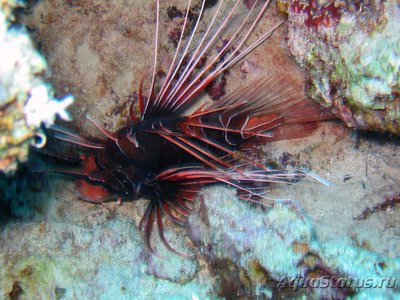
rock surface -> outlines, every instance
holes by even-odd
[[[351,127],[400,134],[400,37],[398,33],[400,29],[399,19],[400,15],[399,0],[377,1],[295,1],[280,1],[282,10],[288,13],[288,47],[295,60],[306,70],[308,83],[307,94],[325,106],[335,108],[344,122]]]

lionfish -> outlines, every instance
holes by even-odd
[[[255,1],[244,18],[213,57],[210,53],[219,36],[231,25],[234,14],[241,0],[237,0],[227,11],[225,16],[221,16],[223,0],[219,2],[211,21],[203,33],[197,33],[205,7],[206,1],[202,0],[197,17],[192,25],[191,32],[185,38],[185,31],[189,26],[189,18],[192,0],[188,1],[181,32],[172,61],[162,82],[157,83],[160,11],[160,2],[156,0],[156,25],[154,63],[148,96],[143,94],[143,80],[139,83],[138,98],[130,104],[128,121],[124,127],[112,132],[88,118],[105,137],[101,139],[86,138],[60,127],[53,127],[54,137],[75,147],[81,168],[77,170],[61,169],[47,170],[77,177],[80,194],[84,200],[100,203],[111,196],[124,200],[148,199],[148,205],[140,222],[140,229],[143,233],[145,246],[151,251],[150,238],[154,222],[157,226],[160,239],[168,250],[180,254],[167,242],[164,233],[163,217],[180,226],[184,226],[191,209],[190,203],[196,200],[197,195],[206,184],[221,183],[237,188],[239,199],[257,204],[265,197],[263,190],[271,184],[287,182],[290,174],[270,168],[249,155],[259,145],[279,140],[302,137],[311,133],[316,126],[316,122],[324,118],[317,105],[305,98],[293,87],[284,74],[263,77],[216,102],[204,104],[191,113],[184,113],[194,106],[199,94],[215,79],[265,41],[283,22],[277,24],[249,45],[246,42],[271,1]],[[65,153],[61,158],[68,160],[69,156]]]

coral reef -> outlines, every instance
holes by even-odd
[[[267,297],[295,295],[308,295],[314,298],[335,299],[341,299],[359,293],[364,294],[367,298],[371,297],[367,286],[360,285],[356,281],[344,284],[343,281],[352,278],[368,278],[375,284],[379,285],[382,278],[391,278],[391,281],[383,284],[383,293],[394,294],[399,293],[397,283],[400,266],[400,260],[386,257],[367,250],[358,248],[353,241],[344,239],[334,240],[321,244],[316,237],[310,220],[293,204],[275,202],[271,208],[265,209],[253,207],[248,203],[236,199],[234,190],[220,187],[210,187],[204,191],[202,200],[197,205],[194,212],[190,217],[189,226],[189,234],[201,251],[213,265],[225,260],[225,265],[234,264],[239,271],[237,278],[240,282],[229,286],[245,286],[249,292],[248,296],[263,295]],[[310,283],[317,280],[324,282],[325,286],[295,286],[293,279],[302,280]]]
[[[39,133],[39,143],[45,143],[45,138],[39,129],[42,123],[47,126],[53,124],[57,114],[64,120],[69,120],[69,116],[65,110],[74,100],[69,96],[59,101],[53,98],[53,92],[48,84],[43,80],[41,75],[45,73],[47,66],[45,61],[41,54],[35,50],[27,32],[22,26],[12,26],[13,17],[12,10],[17,5],[19,1],[1,1],[0,6],[0,55],[1,59],[0,68],[0,171],[9,174],[17,169],[18,162],[24,162],[27,158],[29,145]]]
[[[309,82],[308,94],[326,107],[334,107],[348,126],[376,131],[386,131],[400,135],[400,40],[399,29],[400,8],[398,0],[372,1],[313,1],[278,1],[278,8],[288,14],[288,46],[291,53],[298,63],[306,70]]]
[[[2,226],[0,244],[0,299],[7,299],[16,294],[22,299],[196,299],[208,299],[212,298],[215,283],[214,279],[199,271],[199,267],[196,257],[182,258],[169,252],[161,245],[155,249],[155,254],[150,257],[147,253],[131,212],[135,208],[131,206],[126,210],[115,211],[115,207],[94,206],[75,199],[74,194],[70,197],[58,196],[63,189],[49,193],[32,193],[28,198],[28,206],[18,208],[19,204],[15,202],[11,204],[14,210],[20,210],[19,219]],[[166,236],[173,246],[179,247],[184,252],[187,245],[183,234],[178,235],[168,230]]]
[[[378,289],[365,287],[355,279],[371,278],[373,284],[384,284],[378,291],[384,295],[398,297],[400,260],[361,247],[350,238],[338,238],[322,243],[315,233],[314,226],[309,217],[295,205],[282,202],[268,208],[257,207],[236,198],[234,189],[221,186],[213,186],[204,190],[202,199],[197,202],[188,224],[187,231],[194,243],[189,242],[183,231],[169,229],[164,233],[171,245],[189,256],[184,258],[169,252],[162,244],[156,235],[151,236],[155,251],[152,256],[147,253],[134,220],[138,220],[144,205],[127,203],[123,206],[112,204],[100,206],[77,201],[73,193],[67,193],[73,185],[64,183],[51,192],[31,193],[23,207],[16,202],[11,203],[14,211],[19,210],[19,219],[2,226],[0,245],[0,298],[7,298],[17,294],[23,299],[42,298],[55,299],[85,298],[108,299],[112,298],[127,299],[215,299],[219,297],[301,297],[341,299],[351,295],[356,299],[374,299]],[[325,287],[314,287],[316,281],[324,282]],[[302,280],[308,283],[302,287]]]
[[[364,208],[379,205],[383,195],[391,195],[398,189],[400,174],[399,145],[393,140],[375,141],[363,136],[351,135],[347,129],[337,124],[324,124],[319,132],[311,138],[274,143],[263,148],[272,160],[288,167],[294,164],[312,166],[312,170],[333,182],[331,187],[310,184],[304,180],[299,184],[271,190],[271,197],[297,199],[302,209],[301,213],[293,206],[279,205],[269,210],[262,210],[237,200],[233,190],[227,190],[223,187],[211,187],[204,195],[204,204],[199,202],[193,213],[193,225],[189,225],[189,232],[203,253],[183,259],[165,250],[156,234],[151,235],[156,257],[147,257],[140,234],[136,228],[143,212],[143,203],[124,203],[120,206],[110,203],[95,206],[78,201],[74,183],[46,175],[46,191],[38,192],[40,185],[21,195],[19,185],[12,188],[25,202],[14,201],[10,203],[13,217],[0,224],[0,298],[19,297],[23,299],[112,299],[216,299],[219,295],[228,298],[259,294],[307,297],[308,294],[328,298],[322,289],[313,292],[303,289],[295,291],[290,286],[277,292],[272,287],[277,286],[276,277],[302,270],[308,278],[329,274],[344,276],[357,275],[390,276],[398,269],[400,222],[398,209],[386,209],[373,214],[364,220],[353,220]],[[154,6],[149,5],[149,1],[115,1],[111,2],[53,1],[41,0],[27,20],[41,46],[52,69],[52,81],[60,91],[73,92],[77,99],[72,110],[75,128],[90,133],[91,127],[81,116],[87,113],[112,127],[117,125],[131,96],[142,76],[145,68],[151,66],[154,26]],[[304,81],[298,67],[285,53],[281,28],[268,44],[262,45],[247,57],[244,65],[234,67],[227,79],[227,94],[238,87],[245,85],[255,77],[284,70]],[[270,237],[269,252],[253,251],[258,255],[251,259],[251,249],[238,245],[228,249],[244,249],[243,260],[230,261],[231,254],[221,255],[201,245],[202,240],[224,251],[223,241],[214,241],[215,237],[226,237],[235,240],[239,228],[232,228],[229,219],[229,207],[241,217],[242,237],[249,244],[256,242],[251,234],[260,233],[262,247]],[[398,298],[399,289],[365,289],[359,290],[343,290],[331,293],[337,298],[357,292],[353,299]],[[190,255],[197,250],[180,231],[166,229],[167,240],[175,249]],[[160,1],[165,13],[172,4],[183,10],[187,1]],[[195,224],[203,224],[207,233],[212,232],[209,239],[193,230]],[[281,267],[280,251],[288,258],[288,272]],[[274,15],[262,19],[263,28],[268,28],[268,21],[278,18]],[[257,262],[268,262],[277,257],[277,263],[270,267]],[[167,49],[170,42],[164,38],[162,50]],[[287,229],[298,229],[303,235],[291,233]],[[272,217],[275,216],[288,217],[287,222]],[[286,235],[274,246],[282,232]],[[258,222],[255,230],[250,232],[251,226]],[[212,205],[208,197],[220,205]],[[227,220],[216,220],[217,215]]]

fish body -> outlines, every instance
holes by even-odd
[[[265,197],[264,189],[274,183],[287,183],[295,175],[272,169],[261,162],[251,159],[253,150],[259,145],[283,139],[303,137],[310,134],[316,127],[317,122],[328,117],[322,114],[318,105],[303,97],[301,92],[292,85],[286,74],[278,74],[262,77],[218,101],[207,103],[190,114],[186,114],[187,109],[194,107],[199,94],[216,78],[267,39],[281,24],[280,22],[248,46],[245,43],[270,2],[256,1],[241,24],[215,56],[207,59],[208,65],[202,59],[210,50],[220,32],[227,26],[240,1],[238,0],[218,25],[214,24],[221,10],[222,0],[207,30],[199,35],[199,42],[193,46],[194,36],[205,5],[203,0],[193,31],[185,44],[182,30],[175,55],[163,81],[157,77],[157,56],[159,21],[159,1],[157,1],[157,17],[153,74],[148,95],[144,95],[141,81],[137,101],[131,103],[128,120],[125,126],[113,133],[89,119],[104,135],[104,139],[87,138],[56,126],[51,129],[57,139],[75,146],[80,165],[78,170],[57,169],[52,171],[77,177],[79,190],[83,199],[98,203],[114,197],[123,200],[148,199],[148,205],[140,223],[147,249],[152,250],[149,240],[154,221],[157,225],[160,238],[166,247],[175,253],[163,236],[163,215],[174,224],[183,226],[191,210],[190,203],[196,200],[199,191],[207,184],[222,183],[236,188],[240,199],[250,202],[260,203]],[[191,2],[189,1],[183,28],[188,21]]]

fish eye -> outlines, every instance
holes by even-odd
[[[37,148],[43,148],[46,144],[47,140],[46,136],[42,133],[38,132],[34,137],[33,142],[32,140],[31,145]]]

